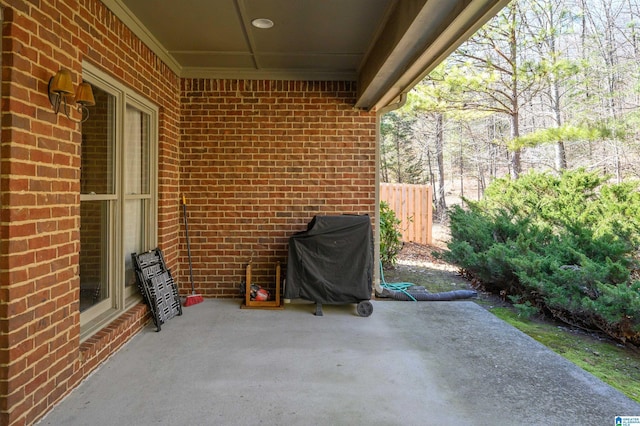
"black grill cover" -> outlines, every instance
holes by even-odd
[[[289,238],[288,261],[284,297],[288,299],[302,298],[319,303],[353,303],[370,299],[372,290],[373,268],[373,243],[371,223],[369,216],[342,215],[344,216],[315,216],[309,224],[307,230],[293,235]]]

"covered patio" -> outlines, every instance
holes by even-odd
[[[185,315],[170,320],[159,334],[150,324],[58,405],[39,424],[43,426],[98,425],[342,425],[568,425],[598,426],[615,424],[615,416],[640,414],[640,405],[471,302],[420,302],[374,301],[374,314],[367,318],[358,317],[353,304],[326,306],[324,317],[313,316],[313,304],[287,304],[284,311],[250,311],[238,309],[238,300],[208,300],[185,309]]]
[[[228,0],[222,1],[126,0],[0,0],[2,31],[2,129],[0,145],[0,425],[33,425],[133,337],[132,346],[170,339],[170,333],[148,334],[149,313],[136,288],[131,255],[160,247],[183,296],[191,291],[182,200],[188,201],[195,290],[207,299],[231,299],[235,302],[208,300],[174,323],[187,325],[192,321],[235,330],[235,306],[247,263],[253,261],[257,284],[273,282],[273,265],[280,261],[286,270],[287,238],[304,227],[314,215],[369,214],[377,234],[378,180],[378,133],[380,114],[400,106],[411,88],[505,4],[507,0]],[[192,355],[206,357],[207,350],[275,354],[274,341],[295,349],[296,341],[278,341],[280,323],[312,320],[293,309],[280,314],[262,312],[246,313],[236,320],[271,329],[226,346],[204,336],[211,329],[186,328],[173,337],[182,344],[192,330]],[[69,88],[59,91],[52,76],[69,75],[73,87],[90,85],[94,97],[77,104]],[[180,371],[174,367],[138,375],[142,382]],[[377,338],[395,334],[388,324],[361,332]],[[211,399],[231,400],[241,392],[218,389]],[[188,369],[194,362],[175,353],[166,359]],[[370,356],[358,352],[353,359],[363,356],[373,373],[380,367]],[[339,353],[345,343],[338,340],[322,347]],[[422,372],[425,384],[437,373],[427,366]],[[264,346],[263,350],[234,345],[251,341]],[[118,388],[130,389],[131,379],[122,379]],[[297,330],[301,346],[310,345]],[[354,382],[362,391],[370,384]]]

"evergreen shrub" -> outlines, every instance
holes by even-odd
[[[388,203],[381,201],[380,204],[380,255],[381,261],[385,267],[394,266],[397,260],[397,256],[402,247],[402,244],[400,228],[401,221],[397,217],[394,211],[389,207]]]
[[[540,312],[577,326],[600,330],[619,340],[638,346],[640,342],[640,282],[636,278],[640,237],[640,195],[636,183],[610,184],[605,176],[583,170],[565,171],[561,176],[542,173],[528,173],[516,180],[498,179],[488,187],[483,200],[476,202],[467,201],[469,209],[454,207],[450,212],[452,238],[444,255],[447,260],[458,265],[468,274],[476,278],[487,291],[506,296],[529,312],[533,306]]]

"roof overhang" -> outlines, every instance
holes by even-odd
[[[359,90],[355,107],[367,110],[382,108],[394,102],[407,92],[480,27],[507,4],[507,0],[265,0],[154,0],[102,0],[112,11],[181,78],[228,78],[287,80],[332,80],[357,81]],[[275,23],[272,29],[255,28],[251,23],[254,18],[269,18]]]

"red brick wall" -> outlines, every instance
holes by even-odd
[[[266,285],[273,281],[276,260],[286,264],[288,238],[292,233],[306,229],[307,222],[316,214],[369,214],[373,219],[375,200],[375,114],[353,110],[356,93],[355,83],[345,82],[302,82],[186,79],[182,82],[181,190],[187,196],[194,279],[197,292],[206,296],[238,296],[238,284],[244,279],[245,264],[254,259],[253,280]],[[186,286],[188,269],[182,266],[182,284]],[[186,249],[181,260],[186,261]]]
[[[81,134],[79,125],[52,113],[46,93],[47,81],[61,66],[70,69],[77,85],[84,60],[92,63],[157,104],[160,108],[159,159],[159,243],[182,288],[188,287],[185,244],[179,198],[183,191],[188,198],[196,285],[206,296],[234,296],[244,275],[244,266],[252,255],[257,264],[254,273],[258,280],[272,271],[275,260],[285,261],[288,235],[302,229],[314,214],[374,213],[375,175],[375,115],[352,109],[356,89],[351,83],[337,82],[319,83],[195,80],[182,81],[97,0],[0,0],[5,15],[2,30],[2,108],[0,142],[0,413],[0,425],[32,424],[144,325],[148,318],[145,306],[137,305],[81,345],[79,341],[79,258]]]
[[[0,0],[4,15],[2,30],[2,109],[0,143],[0,342],[0,425],[32,424],[94,368],[144,325],[148,318],[145,308],[139,304],[81,346],[78,306],[79,278],[80,126],[52,112],[46,93],[48,79],[61,67],[70,68],[76,85],[82,72],[82,60],[91,62],[160,106],[159,162],[159,242],[171,267],[177,267],[180,221],[178,196],[179,78],[167,67],[97,0]]]

